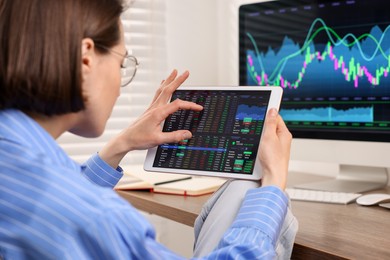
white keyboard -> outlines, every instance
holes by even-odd
[[[286,188],[286,191],[290,197],[291,200],[309,201],[314,202],[330,203],[337,204],[347,204],[353,202],[363,194],[356,193],[336,192],[326,191],[312,190],[304,189],[290,188]]]

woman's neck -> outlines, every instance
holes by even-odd
[[[55,139],[59,138],[62,134],[72,128],[77,117],[76,114],[67,114],[63,115],[47,116],[43,115],[34,113],[27,113],[27,115],[28,115],[33,119],[43,128]]]

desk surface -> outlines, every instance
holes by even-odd
[[[363,207],[354,203],[345,205],[292,201],[292,209],[299,222],[299,230],[296,238],[292,259],[326,259],[330,258],[365,259],[390,259],[390,210],[378,207]],[[172,195],[157,194],[139,191],[118,191],[119,194],[140,210],[154,214],[188,225],[193,226],[195,219],[200,212],[202,206],[207,200],[209,195],[194,197],[188,197]],[[299,174],[290,174],[290,184],[309,182],[323,179],[325,177]],[[380,191],[390,193],[390,188]]]

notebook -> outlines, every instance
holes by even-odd
[[[142,169],[142,167],[132,167],[131,169],[126,171],[124,175],[115,187],[116,190],[141,190],[159,193],[171,194],[187,196],[197,196],[212,193],[218,189],[226,180],[221,178],[210,177],[194,176],[175,174],[152,172],[147,172]]]

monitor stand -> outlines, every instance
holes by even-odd
[[[341,192],[358,193],[380,189],[386,186],[388,182],[388,175],[387,168],[377,167],[373,167],[350,165],[340,165],[340,170],[338,176],[333,180],[311,183],[303,184],[293,186],[297,188],[315,190],[330,191]]]

